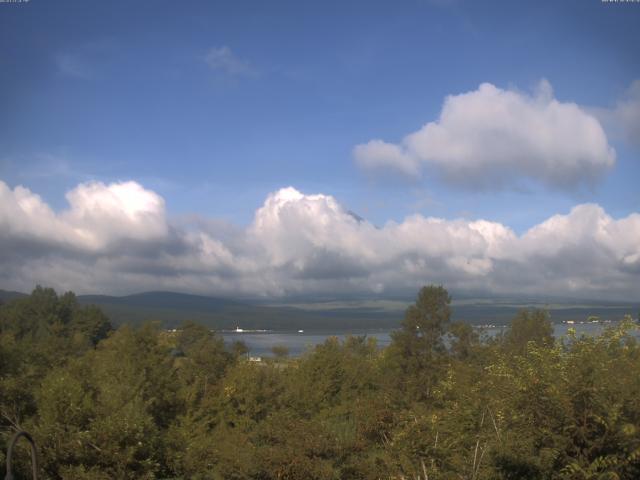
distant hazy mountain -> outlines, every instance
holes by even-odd
[[[163,326],[171,328],[179,326],[183,321],[190,320],[218,329],[232,329],[239,327],[246,329],[295,330],[299,329],[336,331],[378,328],[397,328],[403,316],[404,311],[411,301],[403,299],[359,299],[347,300],[299,298],[295,301],[272,303],[263,301],[238,300],[170,292],[146,292],[127,296],[83,295],[77,296],[81,304],[95,304],[102,308],[115,324],[129,323],[138,324],[147,321],[159,321]],[[640,311],[640,303],[608,302],[591,302],[566,299],[553,299],[553,303],[532,299],[455,297],[452,307],[454,320],[460,320],[475,324],[507,324],[522,308],[543,308],[549,311],[553,321],[573,320],[580,321],[592,316],[614,320],[630,314],[637,319]],[[0,290],[0,301],[5,302],[25,296],[24,293]]]
[[[20,292],[1,290],[0,288],[0,303],[5,303],[9,301],[13,300],[17,298],[25,297],[28,295]]]
[[[156,320],[168,327],[176,327],[186,320],[191,320],[218,329],[233,329],[237,327],[248,329],[327,329],[381,328],[397,326],[401,317],[397,312],[378,311],[333,309],[318,310],[294,307],[285,305],[273,306],[250,303],[227,299],[171,292],[146,292],[138,294],[125,296],[87,295],[78,296],[78,300],[83,304],[94,304],[100,306],[116,324],[125,323],[138,323],[149,320]]]
[[[89,295],[81,295],[77,297],[81,303],[92,303],[99,304],[103,303],[125,305],[136,307],[165,308],[178,309],[186,311],[209,311],[213,312],[220,311],[231,308],[237,308],[245,306],[242,303],[227,299],[172,292],[157,291],[153,292],[147,292],[123,296]]]

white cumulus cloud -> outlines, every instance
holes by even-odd
[[[70,207],[60,218],[92,247],[100,247],[121,239],[129,239],[146,241],[167,236],[168,226],[166,222],[164,200],[154,192],[145,189],[137,183],[129,181],[122,183],[115,183],[108,185],[98,182],[85,183],[80,185],[66,195]]]
[[[81,250],[100,250],[120,241],[133,240],[145,242],[164,237],[169,233],[165,217],[164,200],[154,192],[145,189],[135,182],[115,183],[108,185],[98,182],[83,183],[66,194],[69,209],[56,214],[38,195],[19,185],[12,190],[4,183],[0,181],[0,229],[5,237],[40,243],[54,243]]]
[[[449,183],[471,189],[485,189],[504,188],[525,180],[560,189],[573,189],[581,185],[591,185],[599,180],[615,163],[616,156],[598,120],[574,103],[561,102],[554,98],[551,86],[546,80],[542,80],[533,95],[499,88],[489,83],[481,84],[476,91],[446,97],[438,120],[427,123],[419,130],[404,137],[398,145],[377,139],[355,147],[354,156],[358,165],[367,170],[392,169],[412,177],[420,176],[422,166],[429,166]]]
[[[380,228],[352,214],[331,195],[305,194],[291,187],[270,193],[247,227],[234,226],[218,220],[195,217],[192,221],[167,218],[163,198],[135,182],[106,184],[95,182],[81,184],[67,194],[68,208],[57,213],[36,194],[23,187],[10,188],[0,180],[0,288],[28,291],[37,283],[80,292],[126,293],[156,289],[185,291],[218,295],[372,294],[379,295],[415,292],[422,284],[441,283],[454,290],[505,294],[560,295],[587,298],[637,298],[640,293],[640,214],[635,213],[616,220],[597,204],[584,204],[550,218],[518,236],[509,226],[488,220],[449,219],[412,215],[399,222],[389,221]]]

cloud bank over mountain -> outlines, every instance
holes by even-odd
[[[561,102],[554,98],[552,87],[546,80],[542,80],[533,95],[513,90],[505,90],[488,83],[481,84],[477,90],[446,97],[438,119],[428,123],[419,130],[406,136],[397,144],[375,139],[355,147],[353,152],[356,163],[363,169],[369,171],[393,171],[412,178],[421,176],[425,167],[430,168],[450,185],[475,190],[490,190],[517,186],[524,181],[532,181],[553,189],[572,190],[597,183],[615,164],[616,156],[599,121],[575,103]]]
[[[590,298],[638,298],[640,288],[640,213],[615,220],[596,204],[580,204],[567,213],[555,215],[519,236],[506,225],[486,220],[453,220],[411,215],[399,223],[390,221],[380,228],[354,216],[331,195],[306,195],[289,186],[269,195],[246,228],[214,219],[200,218],[187,222],[168,217],[161,196],[134,182],[106,184],[95,182],[81,184],[67,193],[68,208],[57,213],[36,194],[21,186],[11,188],[0,180],[0,287],[27,291],[37,283],[80,292],[129,293],[142,290],[165,289],[220,295],[253,295],[277,297],[300,294],[392,294],[412,292],[425,283],[441,283],[454,290],[506,294],[546,294]]]

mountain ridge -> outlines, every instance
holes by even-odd
[[[138,324],[148,321],[159,321],[164,328],[177,328],[183,321],[191,320],[215,329],[233,329],[237,327],[274,330],[294,330],[301,329],[342,331],[352,329],[397,328],[410,301],[380,299],[372,300],[301,302],[293,303],[243,300],[166,291],[148,291],[119,296],[97,294],[77,295],[78,302],[83,305],[96,305],[104,310],[114,324]],[[585,320],[590,316],[616,320],[630,313],[635,319],[640,309],[640,303],[630,302],[567,300],[563,303],[546,303],[542,300],[499,297],[491,298],[462,299],[452,301],[453,319],[475,324],[507,324],[522,308],[541,308],[549,310],[553,322],[569,320]],[[6,303],[15,299],[25,298],[27,294],[14,291],[0,290],[0,301]]]

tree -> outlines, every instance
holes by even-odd
[[[534,310],[523,310],[519,312],[512,322],[504,337],[504,343],[506,348],[514,353],[521,354],[525,354],[528,342],[534,342],[537,346],[548,347],[554,345],[553,325],[546,311],[536,309]]]
[[[418,294],[415,304],[408,307],[401,325],[401,330],[392,335],[393,342],[402,349],[403,355],[407,357],[430,355],[436,353],[444,352],[443,336],[446,332],[450,321],[451,311],[449,306],[451,299],[446,289],[441,286],[432,286],[424,286]]]
[[[473,327],[467,323],[461,322],[453,322],[450,327],[449,332],[451,340],[451,354],[460,359],[466,359],[471,355],[473,350],[479,343],[479,335],[475,332]]]
[[[415,392],[418,397],[428,397],[433,386],[442,372],[442,358],[446,353],[443,338],[449,327],[451,312],[450,306],[451,298],[445,288],[441,286],[430,285],[424,287],[419,291],[415,304],[410,306],[406,311],[401,330],[392,333],[392,343],[390,351],[390,362],[400,369],[401,375],[398,379],[404,383],[404,387]]]
[[[188,408],[199,405],[199,403],[223,376],[226,370],[234,361],[235,357],[225,347],[223,339],[206,327],[187,321],[183,325],[177,338],[177,350],[184,355],[177,364],[177,373],[182,387],[180,393]]]
[[[0,428],[7,422],[15,428],[26,419],[37,412],[34,397],[34,386],[38,385],[51,369],[63,365],[93,349],[99,340],[107,337],[112,328],[108,319],[96,306],[79,306],[76,296],[71,291],[59,296],[53,289],[37,286],[30,296],[13,300],[0,307],[0,345],[3,352],[0,367]]]
[[[94,305],[89,305],[75,309],[71,317],[70,328],[93,346],[97,345],[100,341],[108,337],[109,333],[113,332],[113,328],[108,318],[100,308]]]
[[[75,475],[86,467],[90,469],[96,466],[112,478],[155,478],[167,473],[165,461],[167,455],[164,449],[164,433],[175,419],[179,404],[176,393],[178,385],[174,366],[175,358],[171,356],[169,347],[162,345],[160,331],[152,325],[147,324],[138,329],[124,326],[82,357],[50,371],[37,393],[39,417],[33,428],[43,453],[43,466],[50,476],[59,478],[62,467],[66,465],[72,478],[87,478],[88,472]]]

